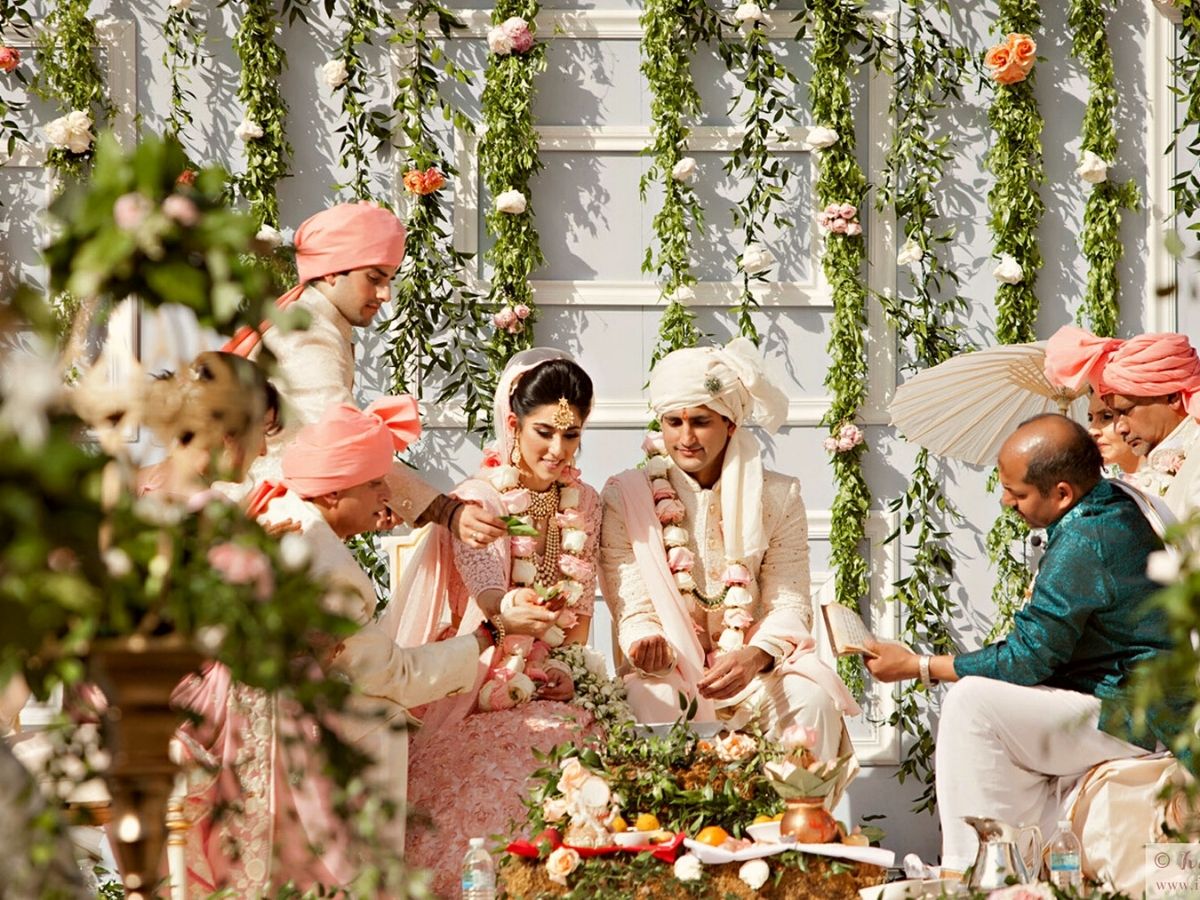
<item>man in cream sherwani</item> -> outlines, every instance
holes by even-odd
[[[297,229],[294,243],[299,284],[276,301],[278,308],[302,310],[310,321],[306,329],[286,331],[264,325],[260,344],[259,334],[246,328],[222,349],[254,358],[265,348],[276,359],[272,378],[286,404],[284,430],[269,439],[267,456],[250,471],[254,481],[278,476],[280,453],[302,427],[314,423],[334,404],[355,404],[353,393],[356,372],[353,329],[368,326],[391,294],[391,282],[403,260],[406,234],[403,223],[391,212],[371,203],[343,203],[310,217]],[[504,526],[477,506],[441,494],[404,465],[397,463],[389,476],[391,500],[382,528],[389,529],[403,521],[411,525],[439,524],[452,530],[462,541],[480,547],[506,534]]]
[[[793,723],[816,728],[819,742],[813,750],[826,759],[848,751],[842,715],[858,713],[857,705],[835,672],[818,659],[810,632],[812,616],[806,515],[797,479],[763,469],[758,441],[745,429],[752,418],[771,432],[784,420],[787,397],[767,380],[752,342],[738,338],[726,347],[676,350],[658,363],[649,381],[650,402],[662,426],[661,446],[648,440],[652,454],[645,468],[627,470],[605,486],[600,565],[604,593],[617,621],[620,646],[632,668],[625,677],[631,705],[640,722],[669,722],[679,717],[678,691],[698,699],[698,720],[717,720],[734,730],[753,726],[774,738]]]

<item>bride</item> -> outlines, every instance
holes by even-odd
[[[430,816],[430,826],[409,829],[405,856],[410,865],[433,870],[435,895],[456,896],[459,867],[470,838],[507,834],[511,821],[523,821],[527,777],[541,765],[533,754],[581,737],[596,727],[590,714],[567,703],[575,694],[570,667],[548,655],[552,646],[586,642],[595,592],[595,567],[601,511],[597,491],[580,481],[574,465],[593,395],[590,377],[566,353],[542,347],[515,354],[502,375],[494,404],[495,449],[486,452],[481,471],[453,491],[461,499],[476,502],[495,515],[521,516],[523,521],[512,537],[475,550],[439,529],[428,534],[405,567],[396,597],[405,599],[388,610],[401,644],[407,646],[473,630],[483,621],[496,630],[500,646],[484,653],[473,695],[447,699],[417,712],[424,722],[414,740],[409,769],[408,806]]]

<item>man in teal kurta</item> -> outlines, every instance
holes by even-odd
[[[1102,761],[1139,755],[1171,741],[1166,714],[1150,715],[1151,735],[1134,735],[1124,695],[1128,675],[1138,663],[1170,647],[1164,616],[1145,607],[1145,602],[1159,587],[1146,576],[1147,556],[1163,544],[1133,498],[1121,487],[1100,477],[1102,458],[1086,431],[1066,417],[1047,414],[1023,423],[1004,445],[998,458],[1004,504],[1016,510],[1031,527],[1047,529],[1046,548],[1028,604],[1016,614],[1011,632],[1004,640],[960,656],[919,657],[903,645],[874,644],[879,657],[867,663],[875,677],[889,682],[906,678],[957,681],[943,703],[936,753],[937,790],[943,837],[942,867],[960,872],[972,863],[976,849],[975,833],[960,820],[963,815],[992,816],[1014,824],[1039,824],[1047,834],[1061,813],[1059,803],[1082,774]]]

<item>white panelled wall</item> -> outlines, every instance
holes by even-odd
[[[585,479],[598,487],[612,474],[636,462],[647,413],[642,393],[659,319],[656,287],[639,271],[659,199],[654,189],[642,203],[637,184],[648,163],[639,153],[649,139],[649,97],[639,71],[639,6],[607,0],[576,4],[559,0],[539,17],[539,37],[548,41],[548,72],[539,80],[536,106],[545,168],[533,184],[533,204],[547,262],[535,280],[538,342],[570,349],[595,380],[597,401],[580,462]],[[794,226],[765,239],[778,261],[757,318],[770,368],[792,400],[787,425],[765,444],[770,466],[801,478],[809,511],[815,583],[826,577],[833,481],[818,423],[829,402],[824,386],[830,295],[820,271],[812,194],[816,160],[805,148],[808,67],[786,11],[770,18],[782,58],[799,76],[801,121],[778,149],[795,173],[785,201]],[[1174,163],[1162,155],[1175,113],[1164,62],[1173,43],[1171,27],[1146,2],[1119,2],[1109,27],[1117,74],[1120,151],[1113,175],[1135,180],[1148,204],[1123,223],[1121,334],[1176,326],[1200,334],[1196,267],[1185,264],[1179,295],[1156,296],[1156,286],[1174,280],[1176,262],[1163,251],[1160,223]],[[1046,214],[1039,233],[1046,264],[1038,279],[1043,337],[1073,318],[1087,277],[1079,246],[1085,188],[1074,175],[1087,79],[1070,55],[1065,3],[1046,2],[1036,88],[1045,116]],[[721,169],[737,130],[727,111],[738,86],[712,51],[701,50],[693,66],[706,109],[689,151],[700,162],[696,188],[706,207],[705,230],[693,240],[699,325],[717,341],[729,339],[734,320],[729,313],[741,237],[732,227],[731,206],[745,189]],[[336,47],[341,24],[326,22],[316,2],[310,24],[284,28],[281,37],[290,59],[282,84],[288,101],[294,175],[279,187],[285,233],[336,197],[331,185],[346,180],[337,165],[338,106],[316,72]],[[986,204],[990,180],[980,164],[989,142],[986,91],[972,82],[943,118],[958,154],[938,197],[957,235],[948,248],[970,306],[965,334],[978,344],[991,342],[994,292]],[[914,453],[887,425],[887,401],[898,377],[900,357],[875,302],[869,312],[870,400],[863,414],[868,444],[867,474],[876,499],[867,532],[872,573],[871,617],[882,633],[895,633],[899,611],[885,600],[891,582],[905,573],[904,547],[883,542],[896,525],[886,503],[902,493]],[[166,0],[95,0],[92,10],[114,20],[100,29],[104,62],[125,137],[136,126],[160,131],[169,108],[161,29]],[[877,690],[853,732],[869,764],[844,801],[844,818],[884,813],[889,847],[934,858],[938,844],[936,818],[907,812],[917,789],[894,779],[900,736],[883,722],[891,706],[887,691]],[[240,145],[232,134],[242,114],[234,96],[238,67],[229,43],[236,3],[219,10],[213,0],[197,0],[193,8],[207,24],[209,62],[193,76],[195,128],[184,136],[194,157],[241,169]],[[982,540],[998,509],[980,468],[950,466],[948,489],[964,520],[954,527],[956,630],[964,647],[974,647],[989,625],[991,580]],[[6,275],[44,281],[35,250],[42,233],[31,225],[51,185],[41,166],[45,147],[22,148],[0,171],[0,255]],[[428,405],[426,433],[413,457],[432,482],[447,488],[477,465],[479,449],[463,434],[457,409]],[[482,224],[489,200],[477,168],[477,136],[445,133],[461,175],[455,193],[454,235],[461,250],[484,251],[490,243]],[[878,182],[889,137],[887,75],[862,73],[856,90],[859,156],[872,182]],[[873,210],[863,224],[871,253],[867,276],[873,290],[890,291],[897,281],[893,222]],[[455,59],[481,73],[489,12],[461,4],[469,28],[446,48]],[[147,322],[141,340],[151,368],[179,364],[203,339],[166,334]],[[952,4],[956,34],[980,53],[991,43],[992,3]],[[364,335],[359,348],[364,397],[377,393],[386,376],[375,363],[379,336]],[[395,64],[382,40],[367,51],[378,71],[376,102],[388,103]],[[479,78],[473,86],[447,85],[447,92],[478,122]],[[394,160],[378,162],[378,191],[402,200]],[[36,101],[23,114],[32,127],[57,115]],[[883,21],[895,21],[898,0],[871,5]],[[595,631],[599,645],[609,638],[600,616]],[[472,277],[487,281],[481,259]]]

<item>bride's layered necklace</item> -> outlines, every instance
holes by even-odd
[[[748,610],[753,604],[753,597],[747,587],[751,580],[751,573],[741,561],[727,559],[721,576],[722,590],[712,597],[700,591],[692,574],[696,557],[688,547],[690,536],[685,526],[686,510],[667,474],[673,463],[665,448],[661,434],[651,433],[642,445],[647,454],[644,470],[649,478],[656,516],[662,525],[662,534],[668,564],[678,589],[685,598],[690,597],[702,608],[710,612],[723,609],[723,630],[717,641],[717,651],[729,652],[744,647],[747,633],[754,621]]]

